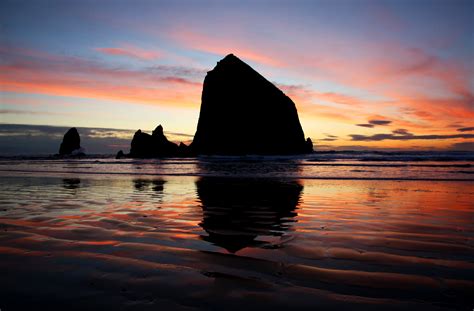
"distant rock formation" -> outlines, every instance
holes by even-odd
[[[292,100],[274,85],[245,63],[231,53],[217,63],[215,68],[208,72],[204,81],[200,114],[196,133],[190,147],[195,154],[226,154],[231,155],[254,154],[298,154],[312,152],[312,143],[305,141],[304,134],[300,123],[295,105]]]
[[[169,156],[177,156],[179,155],[178,151],[179,147],[174,143],[169,141],[166,137],[163,132],[163,128],[160,124],[152,133],[152,135],[143,132],[139,130],[135,133],[131,143],[130,157],[138,158],[164,157]]]
[[[78,132],[76,128],[70,128],[65,134],[59,150],[59,155],[75,155],[77,156],[84,155],[84,150],[80,145],[80,137]]]
[[[313,152],[313,143],[310,137],[309,136],[306,140],[306,145],[307,153]]]
[[[126,156],[122,150],[119,150],[116,155],[116,159],[121,159],[126,158]]]

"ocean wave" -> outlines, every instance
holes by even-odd
[[[281,179],[303,179],[326,180],[382,180],[405,181],[470,181],[474,182],[473,178],[452,177],[406,176],[380,177],[375,171],[357,171],[364,173],[364,172],[371,173],[371,176],[330,176],[310,175],[288,174],[276,174],[234,173],[230,174],[224,172],[220,173],[210,172],[205,173],[193,172],[183,173],[161,172],[108,172],[86,171],[79,171],[69,170],[63,171],[41,170],[26,170],[4,169],[0,169],[0,172],[7,173],[17,173],[29,175],[35,175],[40,174],[43,176],[67,176],[74,175],[91,176],[95,175],[102,176],[150,176],[203,177],[236,178],[243,178],[266,179],[270,178]],[[472,174],[473,172],[466,173],[466,171],[452,171],[448,173],[460,174]]]
[[[311,154],[293,155],[241,155],[237,156],[219,155],[205,155],[187,158],[171,157],[167,158],[145,159],[115,159],[115,155],[90,155],[78,158],[59,158],[56,156],[47,155],[25,156],[0,156],[0,162],[11,160],[14,161],[44,161],[85,162],[92,161],[105,164],[114,163],[141,162],[176,162],[176,164],[200,161],[225,162],[242,162],[246,163],[257,162],[283,162],[294,161],[327,162],[345,160],[350,160],[362,162],[452,162],[466,161],[474,162],[474,153],[470,152],[456,151],[431,152],[412,151],[396,152],[374,151],[317,151]]]

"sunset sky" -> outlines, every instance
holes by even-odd
[[[361,0],[309,1],[7,1],[0,3],[0,123],[133,130],[129,131],[88,131],[94,135],[130,139],[136,129],[151,130],[161,123],[172,140],[189,142],[196,129],[199,112],[202,83],[207,72],[226,54],[233,53],[283,90],[296,104],[305,134],[313,139],[315,150],[336,148],[455,149],[472,148],[474,142],[474,1],[428,1],[422,0],[371,1]],[[16,131],[0,129],[0,136],[16,136]]]

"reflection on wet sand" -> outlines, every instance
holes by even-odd
[[[78,178],[66,178],[64,179],[63,180],[63,186],[65,189],[74,190],[80,188],[81,182],[82,181]]]
[[[298,181],[281,181],[269,179],[234,178],[204,177],[196,181],[197,193],[202,205],[203,213],[203,219],[200,225],[209,235],[202,238],[233,253],[249,246],[262,246],[269,243],[255,239],[260,235],[269,235],[278,236],[283,234],[288,229],[296,214],[295,210],[299,202],[303,187]]]
[[[232,161],[225,161],[225,162],[214,159],[199,159],[196,166],[201,176],[247,176],[251,177],[258,176],[264,176],[268,175],[269,177],[284,176],[285,178],[293,176],[298,176],[301,172],[302,168],[299,161],[288,159],[282,159],[278,161],[262,161],[257,159],[247,158],[237,158]]]
[[[316,180],[267,179],[208,177],[167,177],[162,179],[146,176],[123,178],[60,177],[50,178],[40,177],[7,177],[0,179],[0,309],[5,310],[102,310],[114,309],[135,310],[353,310],[471,310],[474,287],[473,233],[474,195],[471,182],[439,182]]]
[[[165,180],[159,179],[134,179],[133,182],[133,186],[134,188],[137,192],[150,193],[151,197],[158,200],[156,202],[161,203],[163,199],[164,193],[164,186],[166,182]]]
[[[159,179],[151,179],[153,180],[147,179],[135,179],[133,180],[134,188],[138,191],[145,191],[149,189],[150,188],[155,192],[158,194],[162,193],[164,189],[164,185],[166,181]]]

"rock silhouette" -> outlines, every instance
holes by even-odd
[[[231,155],[254,154],[298,154],[312,152],[312,147],[305,140],[295,105],[292,100],[274,85],[248,65],[232,54],[229,54],[216,65],[214,69],[208,72],[204,81],[200,114],[196,133],[190,147],[195,154],[226,154]]]
[[[65,134],[62,142],[60,145],[59,151],[59,155],[84,155],[84,152],[80,145],[80,137],[78,132],[76,128],[70,128]]]
[[[203,214],[203,219],[200,225],[207,233],[202,239],[221,247],[232,253],[236,252],[246,247],[271,247],[267,241],[258,239],[259,236],[281,236],[288,230],[297,214],[295,210],[299,203],[303,185],[296,181],[282,181],[270,179],[236,178],[202,177],[196,181],[197,194],[202,204]]]
[[[312,152],[313,150],[313,143],[310,137],[309,136],[306,140],[306,146],[307,152]]]
[[[121,159],[126,158],[126,156],[122,150],[119,150],[117,153],[115,158],[117,159]]]
[[[178,145],[169,141],[166,137],[163,132],[163,128],[160,124],[152,133],[152,135],[143,132],[139,130],[135,133],[131,143],[130,156],[136,158],[144,158],[157,157],[174,156],[178,155]]]

